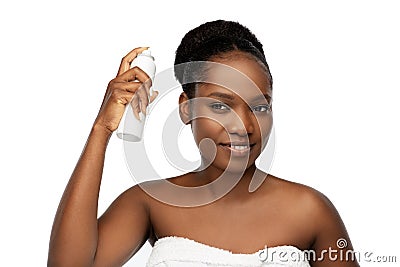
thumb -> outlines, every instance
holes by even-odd
[[[152,103],[154,99],[158,96],[159,92],[157,91],[153,91],[150,97],[150,99],[149,103]]]

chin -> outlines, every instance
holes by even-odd
[[[255,164],[255,160],[251,158],[247,159],[236,159],[234,158],[229,161],[220,162],[217,160],[212,164],[215,166],[219,169],[228,174],[243,174],[244,172]]]

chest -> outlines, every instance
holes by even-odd
[[[175,207],[159,204],[159,207],[153,207],[151,213],[151,219],[153,227],[153,231],[156,239],[161,237],[170,236],[178,236],[190,238],[212,246],[229,250],[238,253],[252,253],[267,246],[292,245],[305,249],[309,247],[312,241],[312,234],[307,231],[307,227],[301,220],[296,213],[278,204],[271,202],[227,202],[222,205],[212,205],[200,207],[188,208]]]

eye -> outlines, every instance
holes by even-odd
[[[254,110],[252,111],[259,112],[266,112],[270,110],[270,105],[266,104],[262,105],[258,105],[252,108]]]
[[[226,111],[230,110],[229,106],[228,106],[225,104],[218,102],[216,103],[214,103],[210,104],[210,107],[215,110],[220,111]]]

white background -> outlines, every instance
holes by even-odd
[[[55,212],[66,184],[79,157],[102,100],[107,84],[115,75],[121,58],[135,46],[151,46],[157,62],[158,71],[172,66],[176,48],[186,31],[204,22],[216,19],[236,20],[249,27],[263,43],[274,79],[274,114],[277,148],[271,173],[280,177],[312,186],[329,197],[341,214],[356,250],[374,252],[374,255],[396,255],[399,263],[398,245],[400,220],[398,214],[399,195],[398,190],[399,168],[400,130],[398,126],[400,86],[399,78],[400,44],[398,29],[400,19],[397,1],[208,1],[197,1],[3,1],[0,5],[0,19],[1,39],[0,46],[1,128],[0,149],[1,153],[0,194],[1,215],[0,242],[0,263],[5,266],[42,266],[46,265],[49,236]],[[123,191],[134,184],[125,164],[121,141],[113,136],[108,147],[99,204],[99,215]],[[143,266],[151,247],[147,244],[126,266]],[[361,262],[365,266],[394,266],[394,264],[376,264]]]

